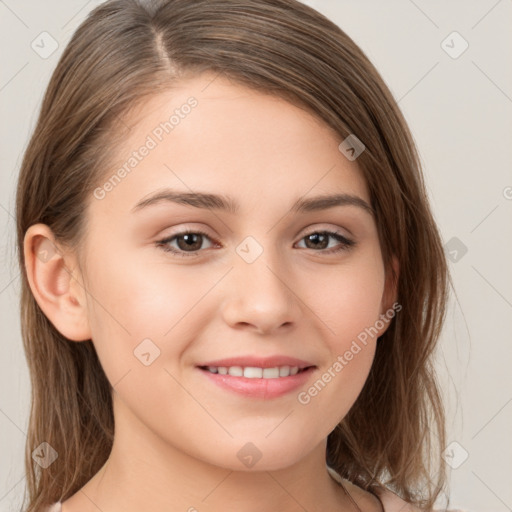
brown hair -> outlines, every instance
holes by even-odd
[[[110,387],[90,339],[79,343],[65,339],[42,312],[30,290],[24,265],[23,242],[26,230],[34,223],[48,224],[58,242],[78,249],[86,227],[86,207],[93,191],[110,165],[110,156],[127,132],[121,118],[151,95],[170,88],[178,79],[207,71],[221,73],[240,84],[281,97],[313,113],[338,132],[341,141],[353,133],[367,147],[356,161],[367,183],[376,220],[385,267],[397,283],[398,302],[404,307],[377,342],[375,359],[365,386],[348,414],[327,438],[327,463],[343,477],[371,492],[384,485],[411,503],[430,509],[446,483],[445,467],[440,456],[445,444],[445,417],[432,359],[444,320],[449,278],[442,242],[429,207],[417,151],[405,121],[384,81],[360,49],[338,26],[313,9],[295,0],[110,0],[94,9],[78,28],[63,53],[48,85],[36,126],[24,156],[18,181],[16,209],[19,262],[22,273],[21,308],[22,335],[31,378],[32,400],[25,461],[29,496],[28,512],[75,494],[104,465],[113,444],[114,424]],[[45,441],[59,454],[57,460],[44,470],[32,460],[32,451]],[[398,277],[390,265],[393,254],[399,261]]]

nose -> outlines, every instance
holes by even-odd
[[[229,274],[229,283],[225,288],[225,299],[223,303],[222,313],[225,321],[230,327],[237,329],[245,328],[261,334],[270,334],[280,330],[291,330],[296,324],[301,315],[300,300],[293,288],[293,278],[289,270],[284,270],[285,265],[270,254],[271,250],[265,250],[252,264],[235,254],[234,259],[234,268]]]

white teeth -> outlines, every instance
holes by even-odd
[[[262,368],[254,367],[246,367],[243,372],[243,376],[247,378],[262,378],[263,376],[263,370]]]
[[[228,367],[228,374],[232,376],[236,376],[239,377],[243,376],[244,372],[243,368],[238,366]]]
[[[287,376],[290,374],[290,366],[283,366],[279,368],[279,375],[280,377]]]
[[[274,378],[279,378],[279,368],[277,367],[273,368],[267,368],[263,369],[263,378],[269,378],[267,379]]]
[[[253,378],[276,379],[274,378],[286,377],[296,375],[299,371],[298,367],[283,366],[270,368],[250,367],[242,367],[238,366],[226,367],[220,367],[208,366],[206,369],[212,373],[217,373],[221,375],[229,375],[238,377]]]

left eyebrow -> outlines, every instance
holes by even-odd
[[[199,192],[185,192],[168,189],[164,189],[140,201],[132,208],[132,212],[138,211],[149,206],[163,202],[171,202],[188,205],[198,208],[217,210],[222,210],[235,215],[239,211],[240,206],[234,199],[227,196],[209,193]],[[300,198],[295,202],[291,208],[292,213],[304,213],[325,210],[335,207],[342,206],[356,206],[374,217],[374,210],[368,203],[359,196],[348,194],[336,194],[334,195],[322,195],[306,199]]]
[[[307,199],[302,198],[296,201],[290,210],[295,213],[303,213],[324,210],[339,206],[354,206],[362,209],[373,217],[375,213],[374,210],[365,200],[358,196],[349,194],[337,194],[333,195],[328,195],[318,196]]]

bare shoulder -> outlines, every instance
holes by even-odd
[[[429,510],[423,509],[404,500],[395,493],[389,489],[377,488],[375,492],[378,496],[378,498],[373,494],[352,483],[349,480],[343,479],[343,484],[359,508],[366,512],[400,512],[444,512],[439,509]],[[448,512],[465,512],[465,511],[457,509],[449,509]]]
[[[414,505],[407,502],[401,498],[395,493],[388,489],[377,489],[377,493],[382,503],[385,512],[425,512],[425,511]]]
[[[382,512],[382,508],[378,498],[372,493],[365,490],[346,479],[343,479],[343,484],[346,489],[357,505],[360,509],[366,512]],[[385,512],[389,512],[387,508],[385,508]],[[404,509],[399,512],[406,512]]]

